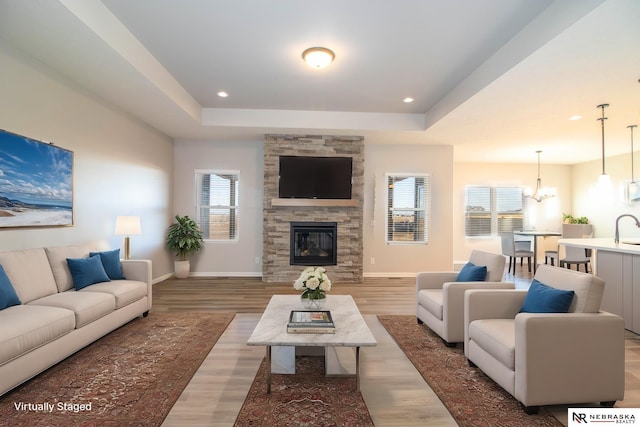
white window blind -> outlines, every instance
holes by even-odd
[[[235,171],[196,171],[196,219],[203,233],[204,239],[211,240],[237,240],[238,232],[238,209],[239,173]]]
[[[522,187],[465,186],[465,236],[490,236],[522,229],[524,222],[524,196]]]
[[[386,174],[387,188],[387,228],[386,239],[387,243],[402,244],[424,244],[428,242],[429,235],[431,188],[429,175],[410,175]]]

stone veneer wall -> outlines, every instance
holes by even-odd
[[[337,222],[338,235],[337,248],[337,266],[324,266],[332,282],[361,282],[363,275],[363,209],[364,177],[364,138],[359,136],[313,136],[291,135],[265,135],[264,156],[263,246],[263,262],[262,281],[267,282],[293,282],[305,267],[297,265],[290,265],[290,222],[297,221],[324,222]],[[357,200],[357,207],[288,206],[272,206],[272,199],[278,198],[279,155],[353,157],[352,199]]]

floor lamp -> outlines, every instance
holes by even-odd
[[[135,235],[140,235],[141,233],[140,216],[117,216],[115,230],[115,234],[119,236],[124,236],[124,259],[130,259],[130,236]]]

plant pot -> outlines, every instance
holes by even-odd
[[[186,261],[174,261],[175,278],[182,279],[189,277],[190,267],[190,263],[187,259]]]

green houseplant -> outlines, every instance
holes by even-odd
[[[201,250],[204,242],[202,233],[197,223],[187,215],[183,216],[175,215],[176,222],[169,226],[166,239],[167,247],[175,254],[177,259],[174,263],[176,278],[184,278],[188,277],[190,269],[190,264],[187,258],[188,256]]]
[[[574,217],[570,214],[567,214],[563,213],[563,223],[568,224],[589,224],[589,219],[586,217]]]

